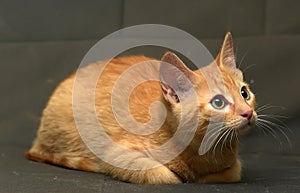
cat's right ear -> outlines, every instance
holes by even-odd
[[[232,36],[230,32],[227,32],[226,36],[225,37],[220,51],[218,55],[216,60],[219,62],[216,62],[220,65],[223,65],[228,67],[232,69],[236,69],[236,63],[234,53],[233,45],[233,41]]]
[[[161,61],[159,72],[159,76],[163,93],[164,98],[169,102],[172,104],[179,103],[181,99],[182,100],[183,100],[188,91],[193,87],[191,81],[195,75],[193,71],[192,71],[180,60],[178,56],[171,52],[166,52],[162,58]]]

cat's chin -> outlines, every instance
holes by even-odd
[[[248,134],[250,132],[252,124],[249,122],[246,123],[242,125],[238,128],[237,129],[238,134],[242,136]]]

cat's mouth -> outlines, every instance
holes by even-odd
[[[239,127],[237,129],[238,134],[240,135],[244,135],[248,133],[251,129],[251,127],[254,123],[250,120],[249,121],[247,120],[248,121],[243,121]]]
[[[251,129],[252,126],[255,125],[256,121],[257,123],[257,116],[255,112],[254,111],[254,115],[250,118],[252,119],[248,120],[243,119],[239,125],[239,127],[237,129],[238,134],[240,135],[244,135],[248,133]]]

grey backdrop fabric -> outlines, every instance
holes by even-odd
[[[190,0],[186,1],[174,0],[155,1],[139,0],[100,0],[80,1],[64,0],[60,1],[42,0],[0,0],[0,86],[1,90],[0,111],[0,192],[80,192],[85,191],[112,192],[121,187],[123,192],[139,191],[144,192],[170,192],[186,190],[193,192],[219,191],[224,192],[239,192],[245,189],[251,192],[299,192],[299,155],[298,142],[300,122],[300,94],[299,90],[300,76],[299,54],[300,36],[300,1],[288,0],[231,0],[227,1],[215,0],[208,1],[200,0]],[[101,38],[123,27],[148,23],[154,23],[174,26],[184,30],[198,38],[211,52],[215,56],[227,31],[232,31],[238,62],[245,71],[246,78],[255,93],[260,106],[266,104],[283,107],[272,109],[268,112],[287,116],[286,122],[292,131],[289,135],[293,145],[290,149],[282,135],[279,140],[272,139],[272,135],[264,136],[255,131],[244,139],[241,152],[245,165],[245,177],[243,183],[236,185],[209,185],[205,186],[185,184],[181,186],[143,187],[115,181],[103,175],[74,171],[29,161],[24,158],[23,154],[30,146],[35,136],[42,110],[53,91],[59,82],[75,71],[86,52]],[[163,53],[163,49],[142,48],[126,52],[126,54],[142,54],[159,58]]]

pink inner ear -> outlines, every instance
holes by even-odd
[[[159,71],[159,75],[164,96],[166,100],[172,103],[178,103],[179,101],[178,97],[182,97],[186,91],[187,91],[192,87],[191,83],[189,79],[192,76],[193,72],[187,68],[183,62],[174,54],[174,53],[168,52],[162,57],[162,60]]]
[[[166,101],[170,102],[171,104],[178,103],[180,102],[178,97],[174,90],[168,86],[169,85],[162,83],[164,82],[161,82],[161,86],[163,93],[163,95]]]

